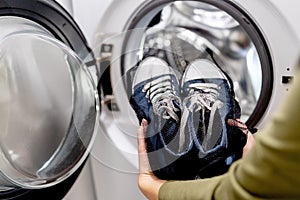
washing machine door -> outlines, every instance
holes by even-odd
[[[80,30],[68,13],[54,1],[38,0],[25,1],[19,0],[11,0],[7,1],[1,0],[0,6],[0,120],[0,199],[40,199],[44,196],[53,199],[61,199],[72,185],[87,157],[97,129],[98,114],[100,108],[96,86],[97,72],[93,56]]]

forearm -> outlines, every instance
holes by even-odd
[[[166,182],[165,180],[161,180],[157,178],[152,174],[140,174],[139,176],[138,185],[140,190],[148,200],[158,200],[158,196],[159,190],[164,183]]]

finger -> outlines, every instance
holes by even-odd
[[[245,124],[239,119],[228,119],[227,122],[228,125],[237,127],[243,130],[247,130],[247,128],[246,124]]]
[[[145,136],[147,128],[147,124],[148,125],[146,120],[143,119],[141,125],[138,130],[138,149],[139,153],[147,153],[145,141]]]
[[[139,126],[138,133],[138,148],[139,168],[139,172],[142,173],[149,174],[151,173],[151,169],[149,163],[149,161],[146,148],[145,138],[145,134],[147,129],[147,125],[148,125],[146,120],[143,120],[140,127]]]

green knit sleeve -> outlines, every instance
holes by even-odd
[[[226,175],[222,175],[224,176],[221,176],[209,179],[201,179],[193,181],[172,181],[164,183],[162,187],[160,188],[159,193],[159,200],[182,200],[201,199],[205,200],[203,199],[211,200],[213,196],[215,190],[218,186],[220,182]]]

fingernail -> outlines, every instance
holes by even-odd
[[[142,119],[142,124],[141,122],[142,127],[145,127],[147,125],[147,121],[144,119]]]

